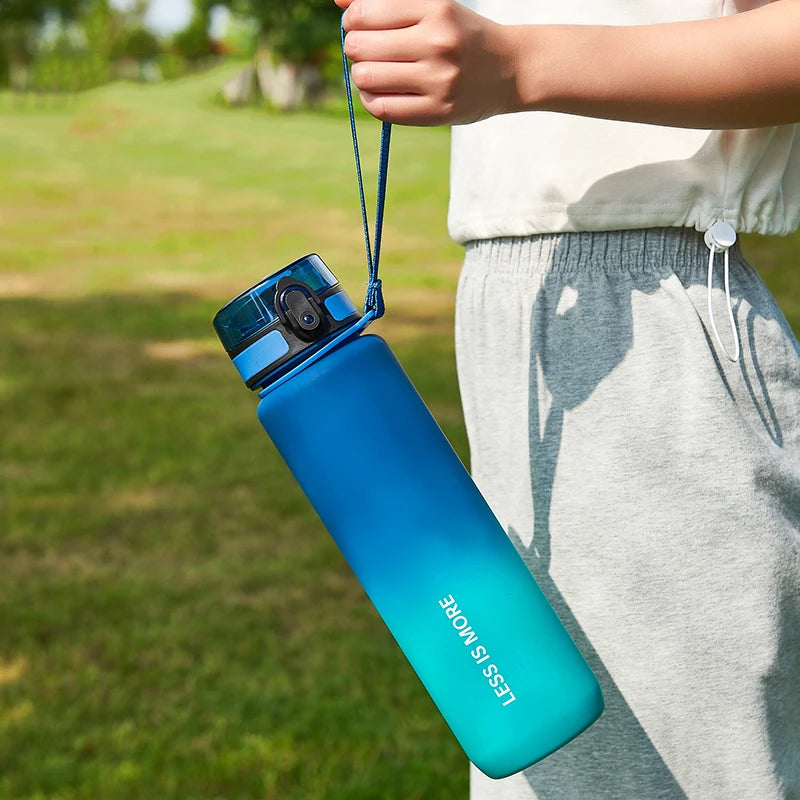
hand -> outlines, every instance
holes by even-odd
[[[454,0],[334,0],[345,12],[343,22],[346,33],[345,52],[353,62],[351,76],[366,110],[379,119],[393,123],[425,126],[468,123],[510,110],[510,100],[515,88],[509,50],[503,35],[503,27],[469,10]]]
[[[346,53],[355,62],[351,73],[367,110],[380,119],[403,124],[428,125],[467,123],[502,113],[522,111],[549,111],[661,125],[707,129],[746,128],[800,123],[800,48],[796,47],[800,25],[800,0],[784,0],[763,5],[741,0],[743,6],[757,8],[717,18],[634,26],[560,25],[499,25],[450,0],[334,0],[345,11]]]

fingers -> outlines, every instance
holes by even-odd
[[[383,121],[401,125],[432,126],[447,123],[448,116],[452,111],[451,107],[442,105],[425,96],[406,94],[399,95],[385,94],[374,94],[362,90],[360,97],[362,104],[371,115]]]
[[[367,31],[351,31],[346,35],[345,44],[345,53],[353,62],[371,61],[392,62],[408,62],[422,60],[428,53],[425,41],[410,28]]]
[[[345,52],[353,62],[352,77],[367,111],[384,121],[413,125],[461,124],[483,118],[502,111],[497,95],[502,76],[510,73],[504,60],[497,55],[504,48],[489,47],[486,43],[500,38],[492,35],[497,26],[454,0],[335,0],[349,3],[343,17],[346,32]]]
[[[334,0],[335,4],[339,7],[343,9],[345,9],[354,1],[352,0]]]
[[[424,9],[424,0],[351,0],[343,18],[343,23],[346,31],[355,30],[383,30],[410,27],[419,22],[423,15]]]
[[[373,95],[400,94],[432,94],[437,83],[432,85],[430,77],[430,70],[422,63],[413,63],[359,62],[353,66],[351,73],[353,81],[362,93],[367,92]]]

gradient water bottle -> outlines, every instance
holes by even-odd
[[[587,728],[600,714],[604,705],[596,679],[387,344],[379,336],[362,334],[365,320],[318,256],[309,254],[230,301],[215,317],[214,327],[247,387],[259,391],[258,417],[471,761],[494,779],[512,774],[543,758]]]

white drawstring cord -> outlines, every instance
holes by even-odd
[[[733,362],[738,362],[740,353],[740,346],[738,332],[734,318],[730,294],[729,279],[729,250],[736,240],[736,233],[733,227],[728,223],[719,221],[715,223],[706,231],[704,239],[709,251],[709,257],[707,287],[708,312],[712,329],[719,345],[726,357]],[[715,256],[719,252],[723,253],[724,269],[724,283],[729,321],[735,344],[734,355],[730,355],[723,343],[715,323],[712,302],[713,271]]]

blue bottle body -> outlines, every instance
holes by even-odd
[[[588,727],[602,713],[603,699],[596,679],[388,346],[380,337],[359,334],[369,319],[363,319],[320,257],[312,253],[275,272],[229,302],[215,317],[214,328],[246,386],[260,391],[259,418],[471,761],[490,777],[504,777],[540,760]]]
[[[491,778],[504,777],[538,761],[580,733],[600,715],[603,705],[599,684],[388,346],[376,335],[353,336],[261,397],[257,415],[471,761]]]

